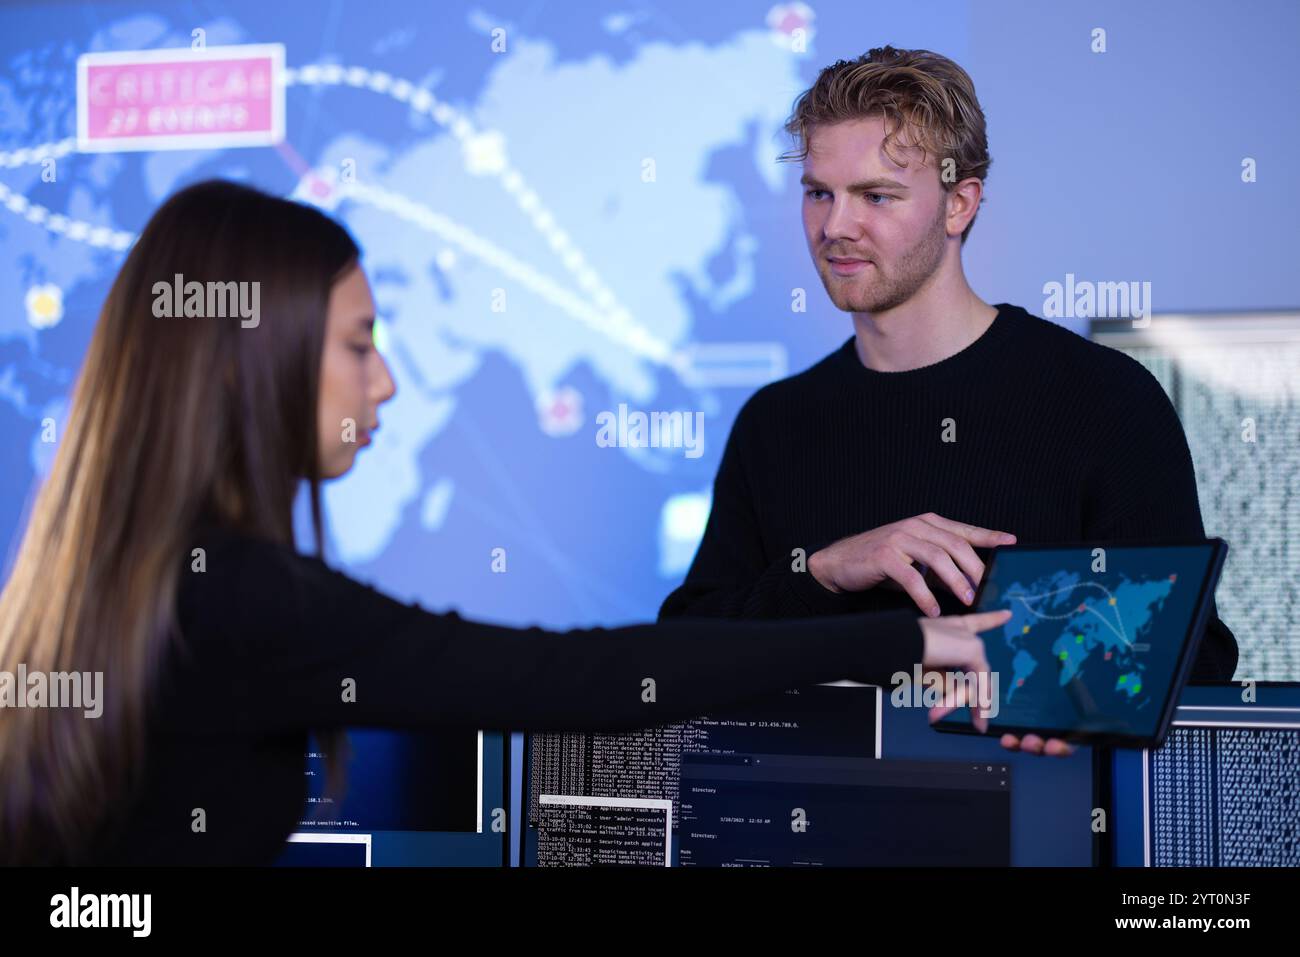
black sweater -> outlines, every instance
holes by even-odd
[[[1016,535],[1021,544],[1201,538],[1204,534],[1189,447],[1173,406],[1155,378],[1135,360],[1009,304],[1001,304],[992,326],[969,347],[938,363],[905,372],[878,372],[861,364],[853,339],[801,374],[764,386],[747,401],[735,421],[717,474],[706,532],[684,583],[662,603],[661,620],[680,617],[773,618],[916,607],[907,593],[880,587],[856,594],[831,593],[807,571],[796,571],[795,548],[808,556],[839,539],[926,512]],[[1195,678],[1231,679],[1238,658],[1235,638],[1217,616],[1212,618],[1195,665]],[[969,611],[941,584],[932,589],[944,613]],[[942,442],[946,419],[954,423],[956,442]]]
[[[172,645],[161,670],[141,788],[119,811],[90,855],[89,863],[264,863],[274,859],[305,812],[307,732],[342,727],[410,729],[438,727],[492,730],[624,730],[678,720],[784,688],[845,678],[881,684],[920,661],[923,643],[915,612],[794,622],[689,622],[554,632],[480,624],[397,601],[290,548],[208,527],[196,534],[194,544],[206,551],[206,571],[193,572],[187,555],[176,604],[183,640]],[[190,829],[196,807],[206,812],[206,833]],[[642,700],[645,678],[655,679],[655,702]],[[344,679],[355,681],[355,702],[343,701]]]

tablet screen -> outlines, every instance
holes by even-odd
[[[996,675],[997,714],[989,718],[990,729],[1038,729],[1153,738],[1182,663],[1184,645],[1190,640],[1203,592],[1212,593],[1205,583],[1218,566],[1216,540],[1200,544],[1163,546],[1051,547],[1020,546],[994,551],[976,606],[982,611],[1010,608],[1013,616],[1002,628],[983,633],[989,662]],[[943,725],[970,724],[964,709],[942,720]]]

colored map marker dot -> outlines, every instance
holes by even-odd
[[[1135,684],[1132,690],[1135,694],[1140,692],[1142,687],[1140,683]]]
[[[1060,660],[1064,661],[1067,660],[1068,656],[1067,652],[1063,651],[1059,653]]]
[[[1122,675],[1118,678],[1119,684],[1125,684],[1126,682],[1126,676]]]
[[[1076,643],[1081,644],[1085,637],[1081,634],[1076,634]]]
[[[1017,687],[1020,687],[1024,685],[1024,678],[1019,678],[1021,679],[1017,679]]]
[[[1114,606],[1117,604],[1117,600],[1113,597],[1112,596],[1109,600],[1109,605]]]
[[[1086,609],[1086,605],[1082,603],[1078,606],[1078,611],[1083,613]]]
[[[1030,626],[1029,625],[1025,625],[1024,627],[1023,625],[1023,633],[1027,634],[1030,630]]]

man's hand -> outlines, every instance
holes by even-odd
[[[910,595],[922,612],[933,617],[940,616],[939,606],[925,579],[926,568],[967,605],[973,603],[975,587],[983,576],[984,567],[972,546],[990,547],[1015,543],[1015,535],[953,521],[929,512],[843,539],[813,554],[809,560],[809,570],[822,586],[833,592],[859,592],[890,581],[898,584]]]
[[[1050,738],[1045,741],[1040,736],[1032,734],[1026,734],[1023,739],[1009,733],[1003,735],[1000,743],[1004,748],[1014,751],[1022,751],[1039,755],[1059,756],[1063,757],[1074,753],[1074,747],[1062,739]]]

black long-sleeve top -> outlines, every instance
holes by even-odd
[[[1015,535],[1020,543],[1104,542],[1202,538],[1204,534],[1190,450],[1176,412],[1157,380],[1136,360],[1014,306],[1001,303],[993,324],[969,347],[938,363],[901,373],[871,370],[860,362],[853,337],[805,372],[760,388],[744,405],[734,424],[715,480],[711,512],[700,547],[683,584],[661,605],[661,621],[683,616],[774,619],[916,606],[908,594],[882,586],[859,593],[830,592],[806,568],[806,558],[842,538],[926,512]],[[1231,679],[1238,657],[1235,637],[1215,614],[1203,639],[1192,677],[1200,679]],[[932,589],[945,615],[968,610],[941,583]]]
[[[305,810],[307,732],[352,727],[508,730],[625,730],[679,720],[780,689],[844,678],[882,684],[921,661],[923,642],[915,611],[790,622],[679,622],[557,632],[478,623],[399,601],[289,548],[205,525],[195,536],[194,546],[203,548],[207,570],[196,572],[187,554],[176,601],[182,639],[172,645],[160,672],[141,787],[118,811],[86,861],[94,864],[272,862]],[[206,832],[192,830],[195,808],[204,809]],[[645,679],[653,679],[654,701],[647,701]],[[344,700],[348,679],[356,700]]]

